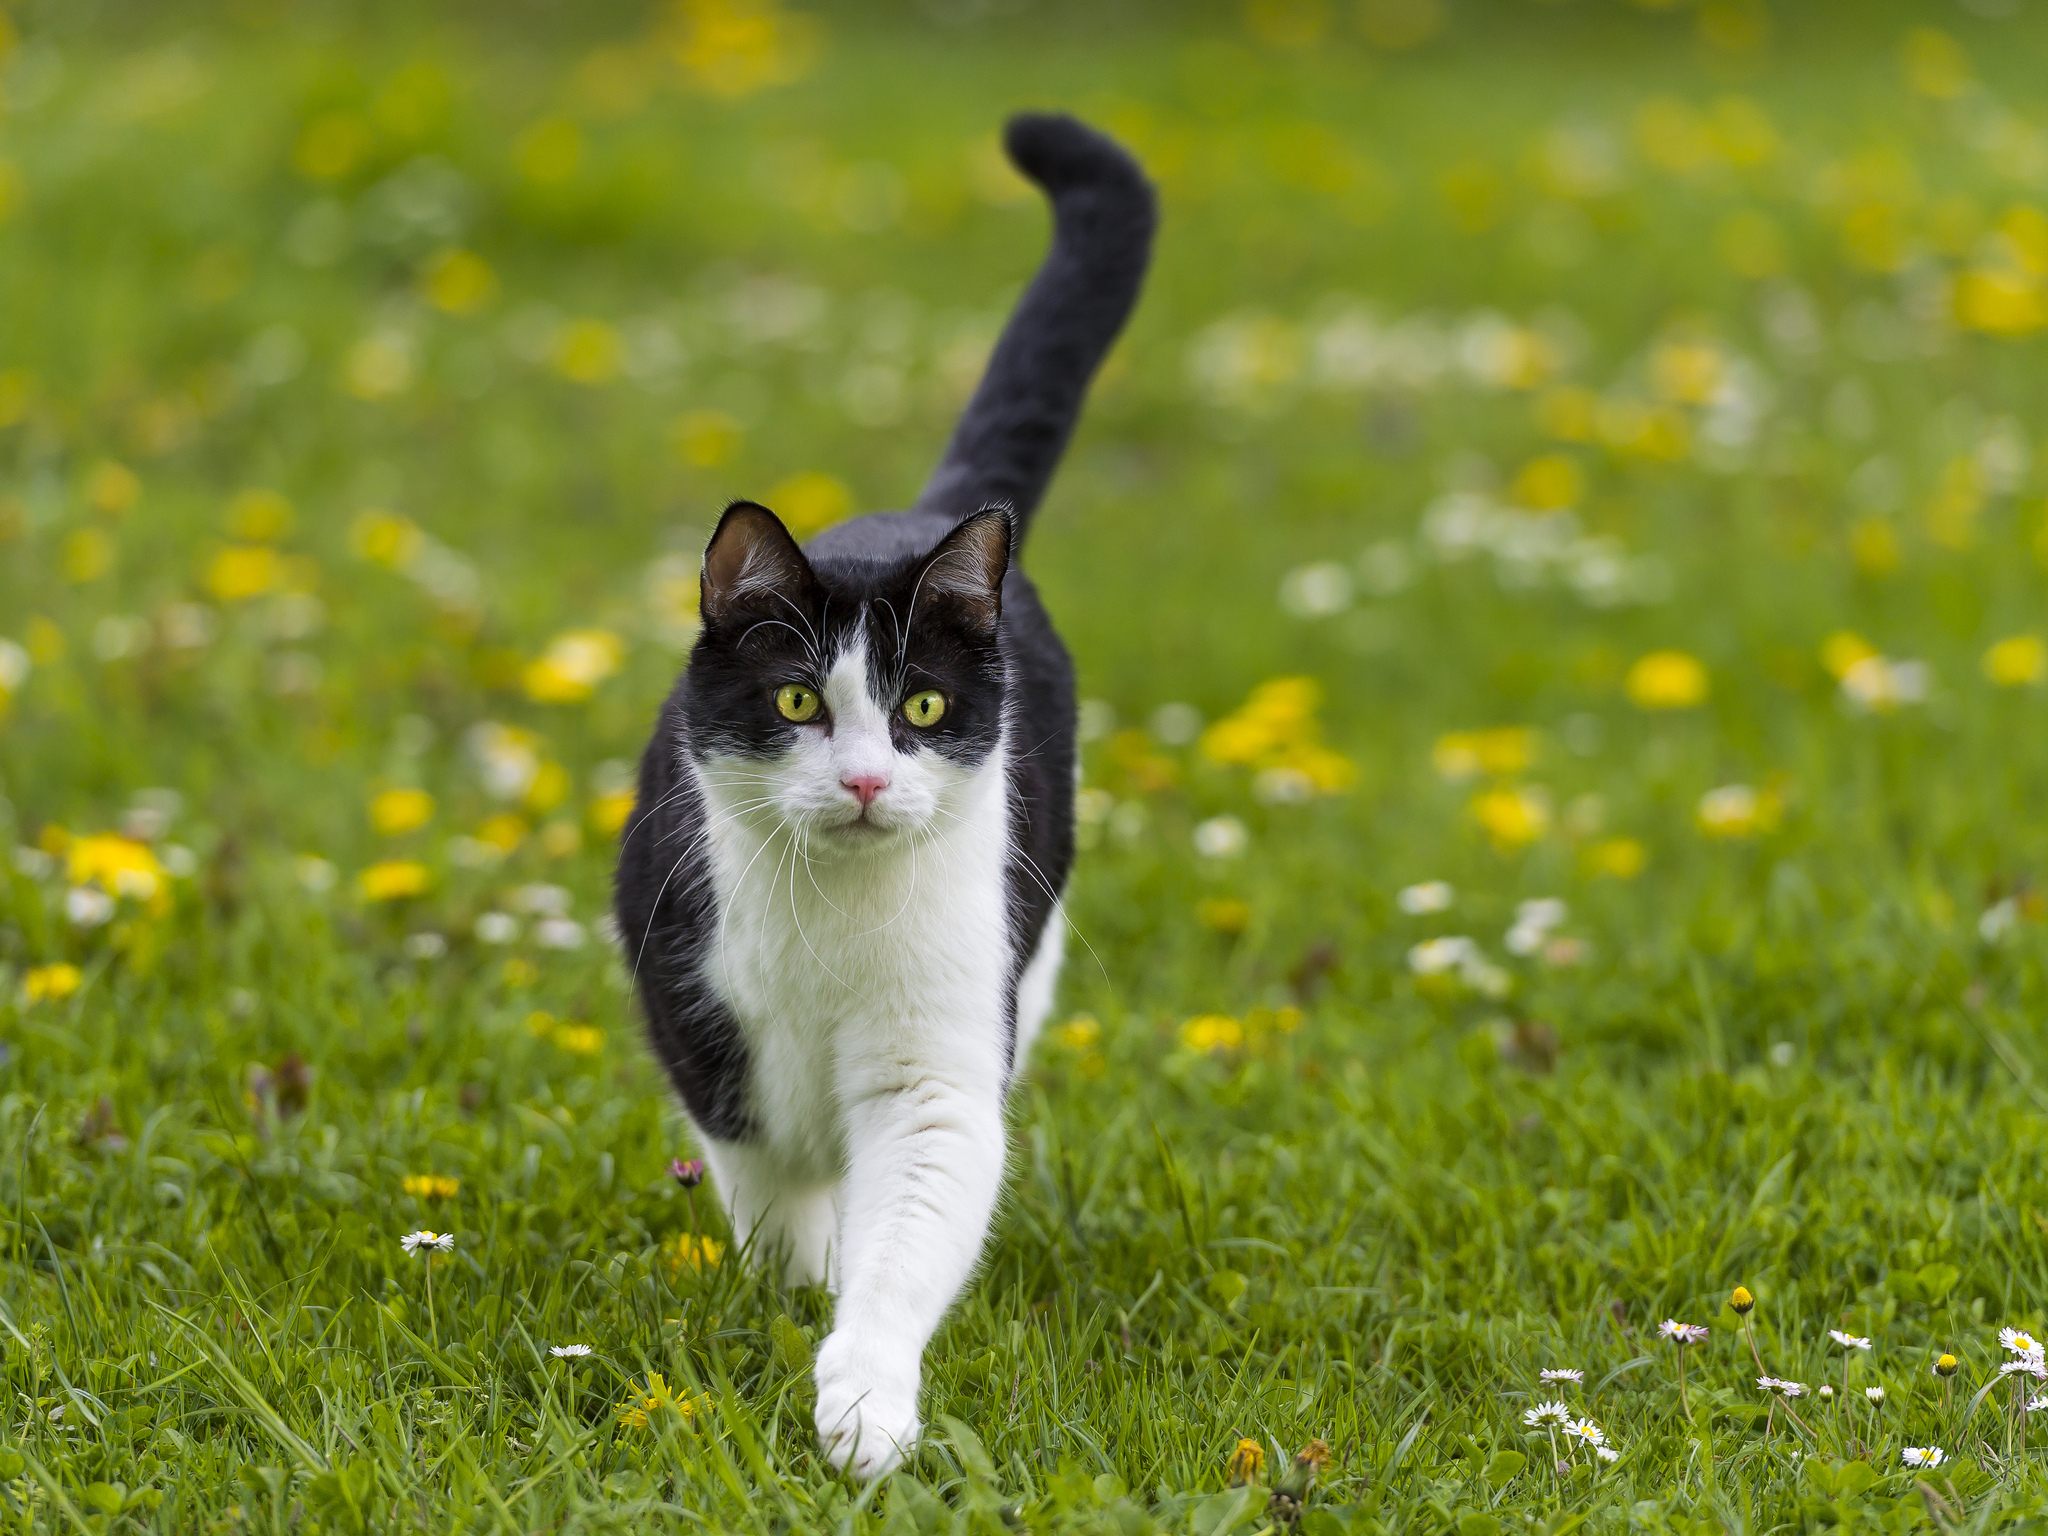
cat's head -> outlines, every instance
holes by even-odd
[[[961,813],[1001,741],[1005,668],[998,644],[1002,581],[1009,564],[1012,528],[1008,512],[990,509],[968,517],[926,554],[895,561],[812,563],[770,510],[741,501],[727,508],[707,548],[701,580],[701,630],[684,680],[692,751],[714,798],[711,812],[807,834],[812,851],[886,846]]]

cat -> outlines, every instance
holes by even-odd
[[[870,514],[829,528],[802,548],[769,508],[744,500],[726,507],[703,555],[700,633],[645,752],[616,875],[616,914],[655,1050],[681,1098],[737,1237],[793,1284],[827,1284],[835,1294],[833,1326],[815,1355],[816,1427],[826,1460],[865,1479],[892,1469],[916,1443],[922,1352],[977,1263],[1004,1174],[1006,1091],[1051,1003],[1062,954],[1062,896],[1073,855],[1076,713],[1072,662],[1015,556],[1101,360],[1136,302],[1157,221],[1153,189],[1133,159],[1112,141],[1065,115],[1019,114],[1006,125],[1010,160],[1050,197],[1056,226],[1049,254],[1012,315],[933,475],[910,511]]]

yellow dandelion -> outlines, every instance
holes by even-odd
[[[76,992],[82,983],[82,973],[78,967],[68,963],[58,962],[30,968],[23,977],[23,991],[28,1002],[61,1001]]]
[[[1510,777],[1527,769],[1537,759],[1538,743],[1535,731],[1529,727],[1508,726],[1447,733],[1439,737],[1432,748],[1432,765],[1439,776],[1449,782],[1460,782],[1483,774],[1496,777]]]
[[[498,286],[496,275],[487,262],[473,252],[451,248],[440,252],[430,261],[422,275],[421,286],[430,302],[446,313],[464,316],[481,308],[494,296]]]
[[[432,795],[418,788],[394,788],[379,793],[370,801],[370,816],[373,827],[381,835],[394,836],[415,830],[427,824],[433,816],[435,805]]]
[[[1985,653],[1982,662],[1985,675],[1996,684],[2009,687],[2039,684],[2048,674],[2048,645],[2038,636],[2023,633],[1994,643]]]
[[[1850,630],[1832,632],[1824,640],[1820,649],[1820,657],[1823,667],[1838,681],[1860,663],[1878,655],[1877,649],[1861,636]]]
[[[1257,1441],[1247,1438],[1240,1438],[1227,1463],[1227,1474],[1230,1485],[1234,1487],[1257,1482],[1263,1474],[1266,1460],[1265,1450]]]
[[[286,580],[286,564],[280,552],[268,544],[232,545],[219,551],[209,564],[204,577],[204,584],[211,595],[223,602],[243,601],[279,589]]]
[[[95,884],[110,894],[147,901],[159,895],[168,876],[150,848],[143,842],[113,834],[96,834],[68,840],[65,853],[67,877],[73,885]]]
[[[1710,688],[1709,674],[1704,664],[1690,654],[1675,650],[1662,650],[1645,654],[1633,664],[1626,675],[1625,686],[1629,698],[1641,708],[1653,710],[1683,709],[1697,706],[1707,698]]]
[[[591,828],[600,835],[610,837],[620,834],[635,805],[635,793],[631,790],[620,790],[595,797],[589,806],[587,815]]]
[[[556,1045],[572,1054],[581,1055],[595,1055],[602,1049],[605,1037],[604,1031],[594,1026],[586,1025],[566,1024],[554,1029],[551,1037]]]
[[[1189,1049],[1202,1054],[1241,1049],[1246,1034],[1240,1021],[1230,1015],[1206,1014],[1189,1019],[1180,1029],[1180,1041]]]
[[[1058,1044],[1071,1051],[1082,1052],[1090,1050],[1099,1044],[1102,1033],[1100,1024],[1092,1015],[1078,1015],[1062,1024],[1054,1032],[1054,1037]]]
[[[673,1393],[661,1373],[650,1372],[644,1387],[636,1388],[628,1385],[626,1400],[616,1406],[615,1414],[622,1427],[643,1428],[659,1416],[672,1413],[686,1420],[694,1417],[697,1405],[690,1397]]]
[[[540,657],[523,669],[521,683],[529,698],[540,703],[574,703],[589,699],[597,684],[617,672],[625,654],[624,641],[609,630],[591,628],[566,631],[552,639]]]
[[[406,1175],[401,1182],[404,1194],[420,1199],[452,1199],[459,1193],[460,1179],[448,1176],[429,1174]]]
[[[1639,875],[1647,863],[1647,851],[1642,841],[1629,837],[1617,837],[1596,842],[1587,849],[1585,863],[1589,871],[1597,875],[1626,880]]]
[[[845,518],[853,511],[853,492],[843,481],[826,473],[811,471],[798,474],[780,482],[770,491],[767,504],[799,538],[807,537]]]
[[[662,1250],[664,1262],[671,1272],[678,1273],[686,1268],[700,1271],[717,1267],[724,1251],[724,1245],[715,1239],[685,1232],[680,1234]]]
[[[364,899],[374,902],[388,902],[416,897],[423,894],[431,885],[431,874],[426,866],[415,861],[396,860],[376,863],[363,870],[358,877],[358,889]]]
[[[1542,790],[1532,786],[1508,786],[1495,787],[1475,797],[1469,807],[1471,814],[1495,845],[1503,850],[1526,846],[1542,838],[1551,825],[1550,801]]]
[[[1197,921],[1205,928],[1224,936],[1235,937],[1244,933],[1250,924],[1252,913],[1250,905],[1242,899],[1231,897],[1208,897],[1198,903],[1196,911]]]
[[[611,325],[595,319],[581,319],[564,325],[556,339],[553,360],[558,373],[573,382],[585,385],[599,385],[610,381],[619,373],[624,357],[624,344],[619,332]]]

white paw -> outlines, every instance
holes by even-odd
[[[880,1348],[836,1331],[821,1344],[814,1369],[817,1391],[816,1422],[822,1451],[834,1469],[850,1471],[863,1481],[877,1477],[897,1467],[914,1447],[920,1426],[917,1415],[918,1355],[911,1352],[906,1365],[902,1351]]]

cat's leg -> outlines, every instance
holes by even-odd
[[[916,1442],[921,1359],[925,1346],[977,1262],[1000,1185],[1005,1155],[999,1025],[991,1018],[979,1029],[956,1020],[932,1023],[916,1041],[901,1029],[843,1082],[850,1153],[843,1189],[835,1326],[816,1356],[817,1424],[824,1452],[832,1464],[868,1479],[891,1469]],[[944,1062],[931,1062],[929,1046],[945,1040]]]
[[[754,1262],[764,1268],[778,1265],[785,1282],[791,1285],[822,1285],[828,1283],[831,1249],[838,1229],[833,1185],[793,1177],[779,1158],[746,1144],[707,1142],[706,1155],[715,1184],[727,1208],[735,1243],[751,1243]]]
[[[1037,947],[1018,981],[1015,1009],[1015,1041],[1012,1068],[1013,1075],[1022,1069],[1032,1045],[1054,1004],[1057,982],[1063,959],[1066,920],[1063,901],[1054,903],[1041,934]]]

